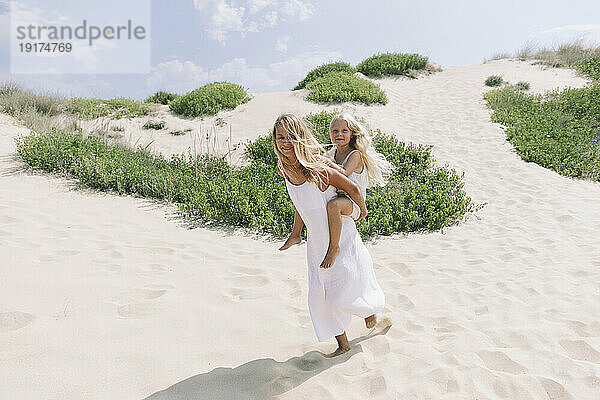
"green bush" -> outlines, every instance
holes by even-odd
[[[83,138],[80,133],[67,133],[55,130],[49,133],[17,137],[17,153],[30,165],[48,172],[63,173],[76,178],[83,185],[96,189],[176,202],[182,215],[190,218],[242,226],[282,237],[290,232],[293,221],[294,209],[283,182],[276,172],[273,146],[270,136],[260,138],[249,144],[251,164],[243,168],[233,168],[222,158],[206,155],[202,156],[178,155],[168,159],[140,150],[134,151],[118,145],[109,145],[94,136]],[[401,232],[435,230],[461,221],[466,213],[478,210],[482,205],[475,206],[463,190],[462,176],[444,167],[433,167],[430,147],[403,144],[394,137],[378,132],[373,143],[397,168],[389,184],[384,187],[369,189],[367,195],[368,217],[357,226],[363,236]],[[307,116],[317,131],[318,137],[324,138],[327,128],[323,122],[334,114],[320,113]]]
[[[152,130],[160,130],[164,129],[166,125],[164,121],[158,121],[148,120],[142,127],[143,129]]]
[[[600,57],[595,57],[597,58],[592,58],[585,60],[581,62],[576,65],[576,69],[581,72],[588,76],[594,80],[600,80]]]
[[[524,81],[519,81],[515,86],[517,90],[525,91],[530,89],[530,85],[529,83]]]
[[[583,88],[558,90],[542,95],[531,96],[510,87],[490,91],[483,96],[492,110],[492,121],[506,126],[505,131],[509,140],[523,160],[536,163],[566,176],[600,180],[600,84],[596,84]]]
[[[487,86],[494,87],[499,86],[504,82],[502,77],[497,75],[491,75],[486,79],[485,84]]]
[[[234,109],[239,105],[249,101],[250,97],[242,86],[226,82],[218,82],[209,84],[196,89],[185,95],[179,97],[169,103],[169,107],[174,113],[190,117],[194,117],[208,115],[213,115],[224,109]]]
[[[131,99],[123,98],[116,98],[108,100],[89,98],[72,98],[67,104],[66,111],[78,116],[83,119],[92,119],[100,117],[109,116],[116,119],[124,117],[135,117],[149,114],[150,110],[149,105]]]
[[[397,75],[406,75],[409,70],[420,70],[426,68],[428,62],[428,58],[417,54],[384,53],[384,54],[375,55],[364,60],[356,68],[356,70],[369,77],[379,77]]]
[[[178,95],[173,93],[169,93],[164,91],[159,91],[154,94],[150,96],[143,101],[146,103],[152,103],[166,105],[168,104],[173,100],[180,96]]]
[[[332,103],[339,103],[353,101],[361,102],[368,105],[375,103],[387,104],[387,98],[384,92],[378,86],[367,80],[356,77],[351,74],[344,72],[331,72],[324,76],[317,79],[306,86],[310,92],[306,98],[317,102]]]
[[[351,74],[357,71],[350,64],[343,62],[337,62],[335,63],[330,63],[324,64],[314,69],[308,73],[306,77],[295,86],[292,90],[296,90],[305,88],[307,84],[314,81],[319,78],[324,76],[329,73],[334,72],[345,72]]]

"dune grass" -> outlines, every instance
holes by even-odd
[[[596,83],[584,88],[569,88],[561,91],[557,90],[543,95],[528,95],[512,87],[489,91],[484,96],[489,106],[493,111],[491,120],[504,125],[507,137],[523,160],[536,163],[566,176],[600,181],[600,85]]]
[[[182,215],[193,220],[224,223],[282,237],[290,233],[294,211],[284,184],[275,169],[273,147],[270,137],[259,138],[248,145],[251,163],[243,168],[232,167],[223,158],[209,155],[194,156],[190,154],[174,156],[167,160],[161,155],[154,155],[142,149],[133,150],[117,144],[109,144],[95,136],[84,137],[81,133],[54,131],[17,138],[17,151],[25,162],[35,168],[76,178],[81,185],[99,190],[169,201],[177,204]],[[474,211],[484,205],[475,206],[463,190],[462,177],[444,167],[433,167],[430,147],[407,145],[388,135],[377,133],[376,146],[397,166],[397,172],[386,187],[369,189],[367,199],[370,215],[357,226],[364,237],[378,234],[387,235],[398,232],[435,230],[461,221],[469,211]],[[325,138],[330,114],[309,115],[308,120],[313,122],[320,138]]]
[[[428,58],[417,54],[384,53],[372,56],[366,59],[357,65],[356,70],[367,76],[378,78],[388,76],[405,75],[412,70],[421,70],[426,68],[428,64]]]
[[[490,75],[485,81],[485,85],[487,86],[494,87],[502,85],[502,84],[504,81],[502,77],[497,75]]]
[[[387,98],[384,92],[375,84],[367,80],[356,77],[346,72],[331,72],[307,84],[306,88],[309,89],[308,100],[325,103],[338,103],[354,101],[363,103],[367,105],[377,103],[387,105]]]
[[[171,93],[164,91],[158,91],[144,100],[145,103],[152,103],[157,104],[168,105],[168,104],[179,96],[178,94]]]
[[[324,76],[329,73],[334,72],[344,72],[352,74],[357,70],[349,64],[344,62],[336,62],[334,63],[328,63],[321,65],[314,69],[309,72],[306,77],[297,84],[292,90],[297,90],[305,88],[307,84],[314,81],[319,78]]]
[[[224,109],[234,109],[241,104],[248,102],[251,98],[247,93],[243,86],[226,82],[217,82],[205,85],[173,100],[169,104],[170,109],[175,113],[189,117],[195,117],[209,115],[213,115]]]
[[[126,98],[119,97],[107,100],[92,98],[72,98],[67,104],[65,110],[70,113],[82,119],[93,119],[101,117],[109,117],[115,119],[119,119],[125,117],[131,118],[150,114],[151,109],[148,105],[138,101]]]

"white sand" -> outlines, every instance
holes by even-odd
[[[12,137],[28,132],[5,115],[0,118],[0,399],[269,399],[495,399],[594,400],[600,396],[600,183],[571,179],[518,158],[499,126],[490,122],[482,95],[486,76],[499,73],[512,83],[525,79],[536,92],[567,86],[582,86],[585,82],[570,72],[503,60],[470,67],[445,67],[443,72],[413,80],[379,80],[390,100],[388,106],[348,106],[344,107],[403,140],[432,145],[435,159],[465,174],[465,190],[477,202],[490,203],[466,222],[433,234],[400,235],[368,244],[394,325],[385,334],[369,336],[361,320],[355,317],[348,331],[355,350],[331,360],[316,353],[334,351],[334,342],[317,343],[308,313],[305,244],[280,254],[277,242],[247,237],[240,233],[201,229],[188,230],[172,215],[173,209],[146,200],[75,190],[67,179],[20,171]],[[302,100],[302,92],[257,94],[254,100],[238,109],[217,115],[233,126],[236,142],[268,131],[277,115],[285,110],[302,114],[324,108]],[[185,151],[191,138],[164,134],[152,145],[166,154]]]

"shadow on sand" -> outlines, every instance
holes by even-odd
[[[390,327],[356,338],[350,342],[352,349],[344,354],[331,358],[318,351],[312,351],[298,357],[293,357],[281,363],[270,358],[254,360],[234,368],[219,367],[209,372],[190,377],[163,390],[149,396],[144,400],[186,400],[193,399],[230,400],[271,399],[275,396],[280,395],[298,386],[310,378],[335,365],[343,363],[355,354],[363,351],[359,343],[375,336],[386,334]]]

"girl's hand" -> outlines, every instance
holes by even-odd
[[[368,212],[368,210],[366,209],[362,210],[361,211],[361,212],[359,216],[355,221],[355,222],[359,222],[359,221],[367,216]]]

